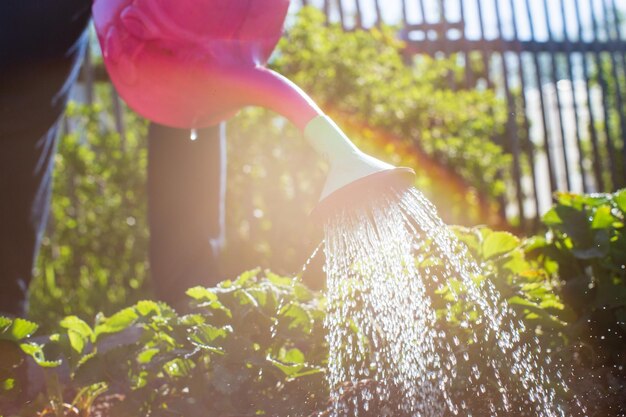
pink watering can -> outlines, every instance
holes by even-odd
[[[281,75],[264,67],[281,35],[290,0],[95,0],[92,11],[107,70],[121,97],[138,113],[157,123],[182,128],[200,128],[216,124],[233,116],[243,107],[251,105],[266,107],[286,117],[299,127],[316,150],[329,160],[331,168],[321,199],[319,209],[349,203],[359,194],[372,193],[374,183],[399,183],[405,186],[413,181],[414,172],[407,168],[396,168],[361,152],[300,88]]]

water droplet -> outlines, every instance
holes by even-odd
[[[198,137],[198,134],[197,129],[193,128],[195,129],[191,129],[190,134],[190,140],[192,141],[196,141]]]

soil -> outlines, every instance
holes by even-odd
[[[90,417],[112,417],[110,410],[117,404],[123,401],[124,397],[121,395],[103,395],[96,400],[91,410]]]

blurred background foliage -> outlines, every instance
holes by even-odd
[[[464,85],[463,66],[457,63],[455,55],[448,59],[433,59],[425,56],[407,58],[403,53],[404,44],[398,40],[395,28],[383,26],[366,31],[345,32],[339,25],[327,25],[323,14],[315,9],[303,9],[299,21],[283,38],[273,66],[306,90],[332,115],[350,125],[373,130],[384,137],[378,139],[390,143],[390,147],[370,147],[372,151],[397,164],[403,163],[405,157],[413,157],[413,165],[419,170],[424,159],[430,159],[453,171],[466,185],[491,198],[496,197],[505,192],[505,179],[510,169],[510,157],[497,145],[487,139],[503,133],[506,120],[505,107],[493,91],[482,88],[463,89],[450,87]],[[427,190],[432,198],[437,199],[438,181],[427,170],[421,169],[419,187]],[[456,222],[479,221],[451,208],[444,207],[445,216]],[[412,145],[414,156],[390,151],[397,142]],[[353,136],[367,148],[367,135],[357,131]]]
[[[148,263],[147,255],[148,233],[146,209],[147,123],[130,112],[125,113],[128,129],[123,137],[117,132],[111,112],[105,110],[111,105],[109,90],[104,86],[99,86],[96,91],[98,100],[92,107],[71,102],[66,111],[67,133],[60,139],[55,160],[53,195],[46,235],[43,240],[33,282],[30,288],[30,315],[45,327],[67,314],[79,314],[83,317],[91,317],[100,311],[110,313],[147,295]]]

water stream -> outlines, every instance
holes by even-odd
[[[565,412],[557,401],[554,386],[567,391],[559,372],[544,353],[536,338],[523,338],[524,325],[490,281],[481,279],[481,269],[438,216],[434,207],[420,192],[412,188],[383,195],[367,207],[351,208],[349,212],[337,212],[325,225],[325,240],[328,310],[326,322],[330,352],[327,378],[331,389],[334,416],[359,415],[368,410],[374,401],[385,406],[377,412],[379,416],[486,416],[528,415],[543,417],[564,416]],[[347,399],[346,390],[365,381],[372,382]],[[457,332],[441,324],[454,316],[459,321]],[[437,306],[442,298],[434,295],[443,289],[448,291],[447,305]],[[437,318],[437,310],[448,312],[443,320]],[[550,375],[556,376],[557,381],[550,381]]]

